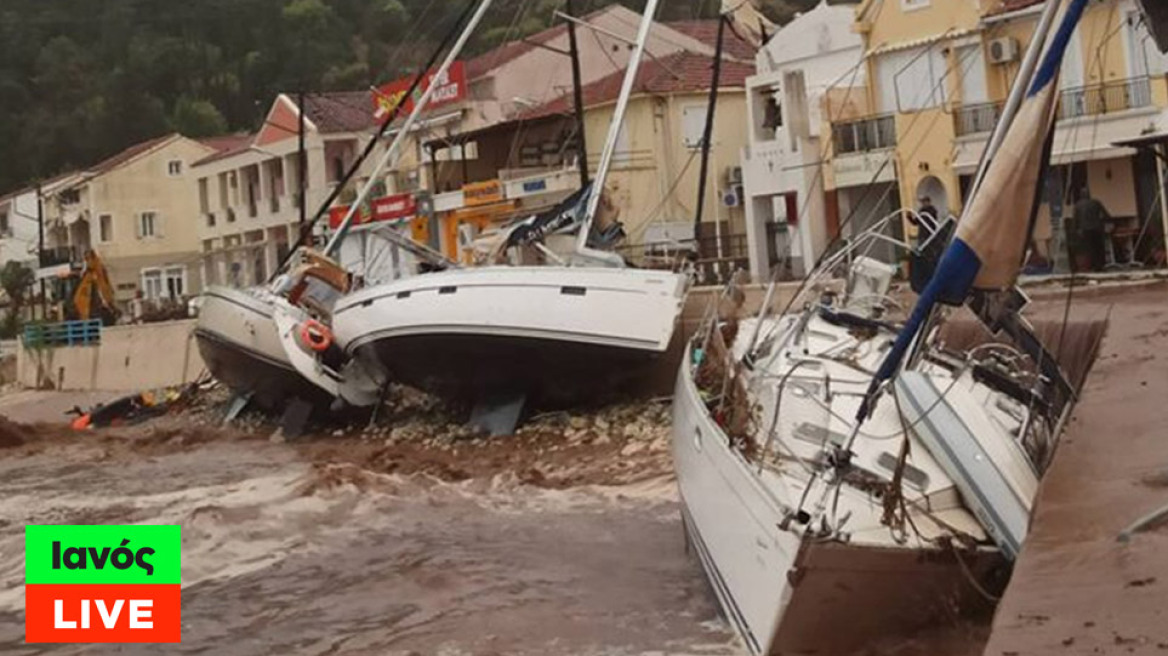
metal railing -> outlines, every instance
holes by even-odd
[[[23,338],[25,347],[72,346],[83,346],[101,344],[102,320],[88,320],[86,321],[69,321],[60,323],[44,324],[32,324],[25,326]]]
[[[79,253],[79,249],[69,246],[61,246],[59,247],[47,248],[40,251],[40,264],[44,267],[49,267],[72,263],[80,260]]]
[[[835,150],[836,154],[844,154],[869,151],[894,147],[896,143],[895,119],[893,115],[883,115],[850,122],[833,124],[832,128]]]
[[[1004,105],[1003,103],[983,103],[958,107],[954,112],[955,132],[958,137],[975,134],[992,132],[1001,115]]]
[[[1150,78],[1144,77],[1069,89],[1062,91],[1058,118],[1062,120],[1090,116],[1097,116],[1151,106],[1152,100]]]

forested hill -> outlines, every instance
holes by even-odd
[[[277,91],[359,89],[401,76],[417,66],[458,15],[465,0],[1,0],[0,15],[0,193],[33,180],[96,161],[134,143],[175,130],[194,137],[255,128]],[[549,26],[564,0],[497,0],[470,48],[478,52]],[[714,16],[719,0],[665,0],[660,20]],[[781,23],[818,0],[765,0],[768,13]],[[592,11],[613,0],[576,0],[577,12]],[[620,0],[639,12],[644,0]]]

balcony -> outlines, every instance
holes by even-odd
[[[78,248],[67,246],[59,246],[61,247],[48,248],[40,251],[40,267],[45,268],[69,264],[81,261]]]
[[[1091,116],[1100,116],[1140,108],[1152,106],[1151,82],[1149,78],[1135,78],[1102,84],[1069,89],[1062,91],[1058,119],[1063,120]]]
[[[961,137],[975,134],[992,132],[1002,113],[1004,103],[983,103],[979,104],[958,107],[954,113],[956,137]]]
[[[893,115],[884,115],[850,122],[834,124],[832,128],[836,155],[866,152],[894,147],[896,143],[895,119]]]

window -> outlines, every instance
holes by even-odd
[[[213,212],[208,212],[206,215],[206,222],[208,228],[214,228],[216,225],[216,214]]]
[[[702,147],[708,113],[706,105],[692,105],[683,108],[683,117],[682,115],[684,145],[688,148],[694,149]]]
[[[160,222],[156,212],[144,212],[139,215],[139,238],[155,238],[161,236]]]
[[[877,61],[879,113],[911,112],[942,105],[946,100],[946,77],[950,74],[942,47],[910,49],[883,54]]]
[[[6,236],[10,234],[10,228],[8,214],[7,212],[0,212],[0,236]]]
[[[333,180],[330,182],[339,182],[345,177],[345,165],[342,157],[335,157],[333,160],[334,171],[333,169]]]
[[[173,267],[167,269],[165,273],[166,289],[169,299],[176,300],[182,298],[186,292],[186,272],[185,267]]]
[[[158,269],[144,269],[142,272],[142,287],[144,296],[148,300],[155,301],[160,300],[163,296],[163,282],[162,271]]]
[[[107,243],[113,241],[113,226],[112,215],[108,214],[101,214],[99,217],[99,240],[103,243]]]
[[[172,160],[167,163],[168,176],[177,177],[182,175],[183,169],[183,162],[180,160]]]

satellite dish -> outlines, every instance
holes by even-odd
[[[1140,0],[1141,5],[1149,28],[1161,52],[1168,53],[1168,4],[1162,0]]]

